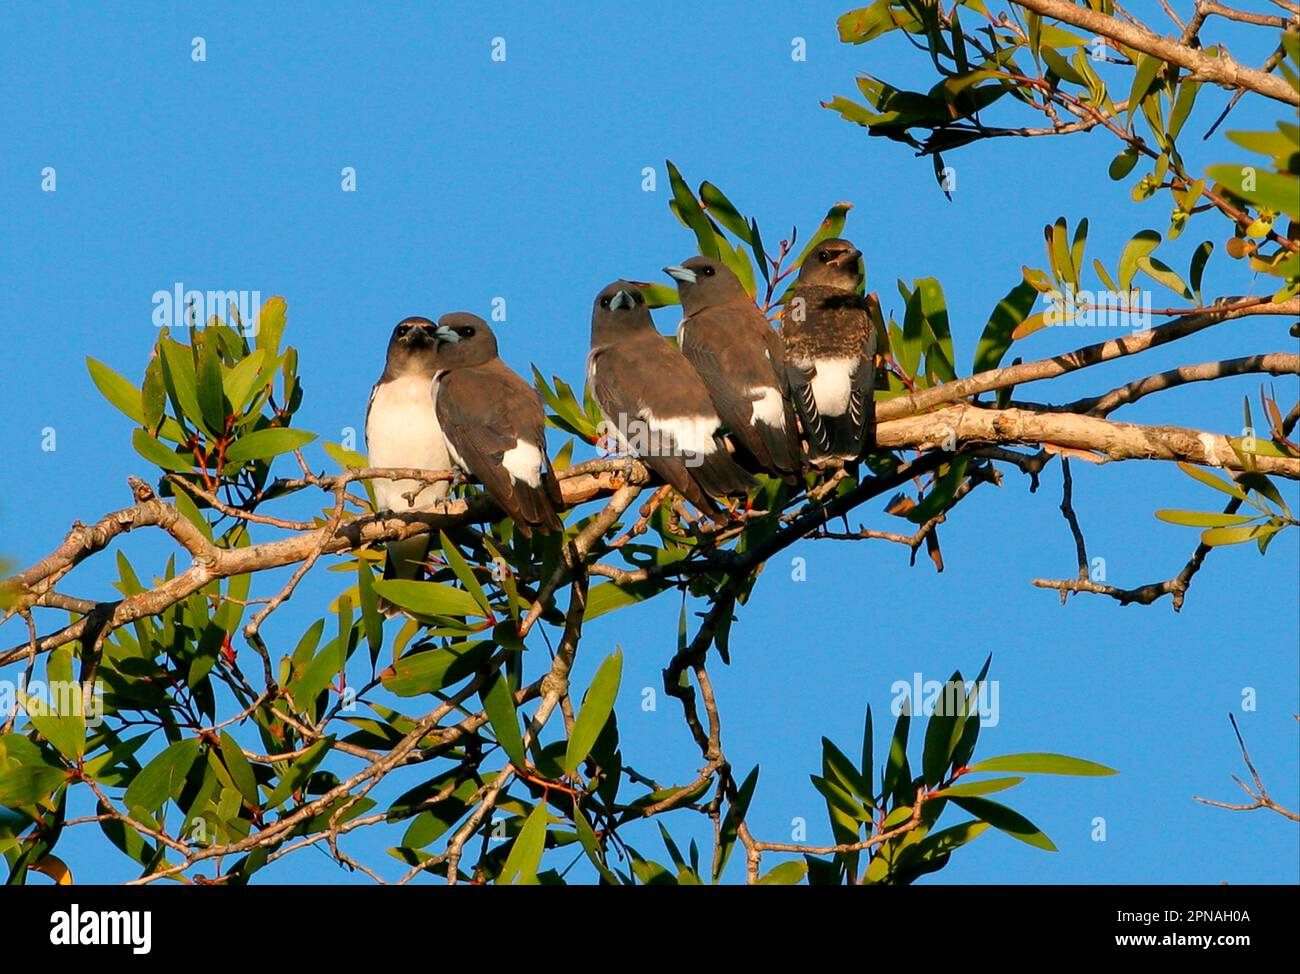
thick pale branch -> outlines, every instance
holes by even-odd
[[[1012,386],[1055,377],[1104,362],[1156,348],[1222,322],[1253,315],[1300,315],[1300,297],[1277,303],[1244,298],[1230,298],[1218,307],[1180,317],[1160,326],[1091,345],[1053,357],[983,372],[929,389],[902,396],[877,404],[877,420],[882,421],[913,415],[935,406]]]
[[[1135,459],[1181,461],[1233,470],[1247,469],[1224,436],[1175,426],[1147,426],[1117,422],[1086,415],[1008,409],[1000,410],[961,405],[937,412],[883,423],[877,427],[877,443],[887,449],[961,448],[970,445],[1003,444],[1050,444],[1100,454],[1096,459],[1129,460]],[[1258,456],[1251,459],[1257,471],[1300,480],[1300,459]]]
[[[1188,70],[1197,76],[1229,88],[1244,88],[1290,105],[1300,105],[1300,95],[1282,78],[1239,64],[1222,49],[1216,57],[1182,43],[1165,38],[1139,27],[1064,0],[1014,0],[1016,5],[1110,39]]]

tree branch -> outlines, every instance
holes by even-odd
[[[1189,70],[1195,75],[1228,88],[1245,88],[1289,105],[1300,105],[1300,95],[1283,79],[1240,64],[1222,49],[1217,57],[1213,57],[1196,48],[1160,36],[1149,31],[1064,0],[1012,0],[1015,4],[1040,14],[1083,29]]]

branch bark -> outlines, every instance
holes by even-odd
[[[1197,76],[1228,88],[1244,88],[1289,105],[1300,105],[1300,96],[1286,80],[1240,64],[1222,49],[1216,58],[1196,48],[1160,36],[1150,31],[1064,0],[1013,0],[1016,5],[1062,22],[1081,28],[1188,70]]]

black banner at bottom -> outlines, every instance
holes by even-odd
[[[24,887],[0,892],[0,920],[7,970],[28,958],[80,963],[104,958],[130,967],[216,956],[254,960],[287,954],[297,962],[374,962],[396,949],[461,958],[514,938],[523,960],[532,950],[561,948],[597,961],[601,946],[635,947],[640,958],[727,956],[742,946],[788,946],[870,963],[884,957],[980,956],[979,948],[1046,947],[1059,959],[1101,955],[1176,958],[1180,964],[1198,954],[1218,965],[1294,952],[1299,887],[1196,887],[915,887],[906,889],[782,888],[641,888],[616,892],[610,888],[488,888],[320,886],[160,887]],[[612,953],[604,963],[627,958],[626,953]]]

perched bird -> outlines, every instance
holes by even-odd
[[[463,311],[441,316],[436,329],[438,368],[433,384],[433,399],[452,462],[478,479],[498,506],[510,517],[521,534],[530,538],[534,527],[546,533],[564,528],[555,508],[562,503],[560,489],[545,451],[545,417],[538,393],[500,360],[494,333],[483,319]]]
[[[719,434],[721,422],[703,382],[680,351],[668,344],[655,328],[641,291],[628,281],[618,281],[601,290],[594,302],[588,370],[589,387],[623,449],[637,456],[700,511],[716,520],[721,514],[711,498],[746,494],[754,481],[731,458]]]
[[[861,253],[847,240],[832,238],[823,241],[803,260],[792,297],[782,312],[781,336],[786,350],[788,383],[815,462],[831,458],[853,461],[874,445],[874,397],[876,334],[870,317],[868,300],[857,292],[863,279]]]
[[[702,378],[719,416],[737,443],[769,473],[783,477],[799,473],[801,453],[794,414],[788,401],[785,356],[779,337],[748,295],[738,277],[724,263],[699,255],[663,270],[676,280],[685,315],[677,329],[678,346]]]
[[[409,317],[397,324],[390,338],[384,372],[371,391],[365,422],[365,437],[371,466],[450,471],[451,462],[434,407],[431,383],[436,372],[435,323],[424,317]],[[425,484],[409,479],[392,480],[377,478],[372,483],[378,510],[389,512],[427,511],[448,495],[450,485],[445,481]],[[429,544],[429,534],[388,543],[384,577],[388,579],[420,579]]]

